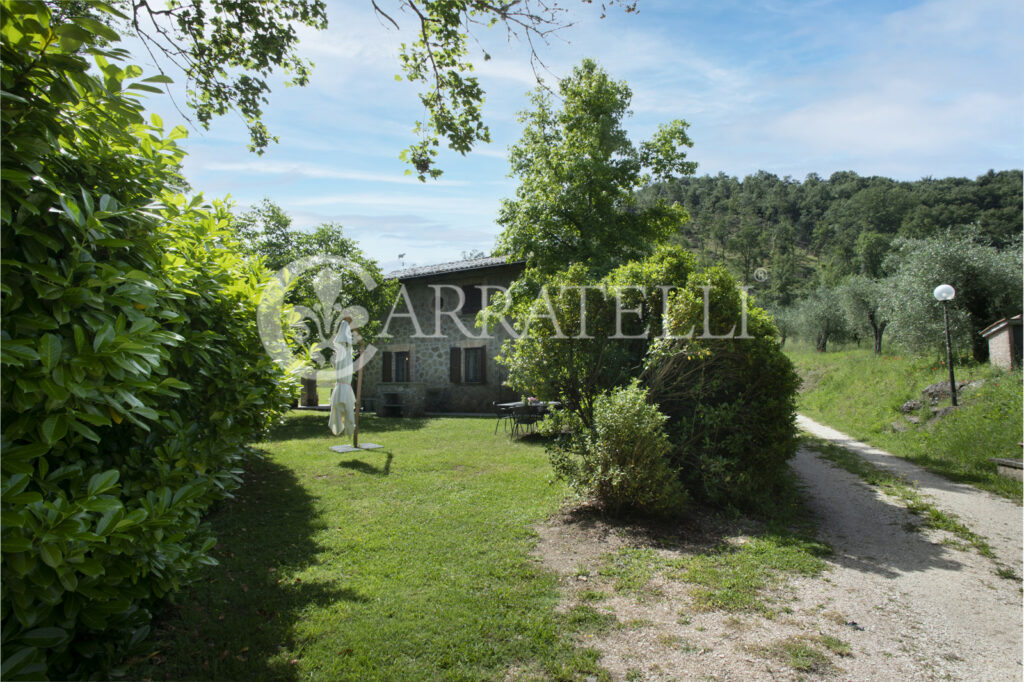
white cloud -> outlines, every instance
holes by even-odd
[[[1024,104],[1019,87],[1006,88],[1008,75],[1018,82],[1023,53],[1019,41],[1011,46],[1002,37],[1004,24],[1012,17],[1022,17],[1020,9],[998,3],[968,4],[936,0],[890,14],[878,27],[850,37],[863,47],[848,58],[792,83],[789,110],[778,112],[763,128],[772,136],[778,136],[777,148],[792,157],[809,156],[839,165],[867,167],[878,173],[895,172],[908,176],[980,173],[988,169],[1020,166],[1021,114]]]
[[[776,130],[784,137],[798,141],[826,154],[853,153],[862,156],[900,154],[923,154],[980,142],[980,137],[988,135],[993,127],[1013,116],[1017,103],[1010,98],[991,93],[979,92],[961,97],[951,102],[930,102],[929,93],[921,92],[912,94],[897,87],[898,82],[875,90],[813,103],[784,115],[779,119]]]
[[[470,195],[456,196],[451,195],[425,194],[419,192],[404,194],[376,193],[358,193],[338,194],[298,197],[288,201],[289,205],[301,207],[316,207],[321,206],[344,207],[350,206],[375,207],[383,213],[397,209],[431,210],[443,215],[488,215],[493,217],[498,207],[498,201]]]
[[[357,170],[336,168],[318,164],[303,162],[257,160],[241,162],[208,162],[203,166],[207,171],[228,172],[237,172],[255,174],[268,174],[292,176],[296,175],[319,179],[337,179],[370,182],[407,184],[418,185],[422,184],[416,177],[398,174],[378,173]],[[433,181],[434,186],[460,186],[469,184],[465,181],[447,180],[442,179]]]

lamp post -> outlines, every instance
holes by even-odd
[[[951,397],[951,403],[955,408],[958,404],[956,387],[952,360],[950,332],[947,303],[954,298],[956,293],[954,288],[947,284],[942,284],[935,288],[933,294],[936,300],[942,303],[945,327],[945,333],[947,364],[949,370]]]

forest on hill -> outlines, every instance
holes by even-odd
[[[813,173],[801,181],[762,171],[741,179],[723,174],[681,178],[648,186],[636,196],[640,209],[662,202],[684,206],[691,217],[672,238],[707,263],[723,263],[749,286],[758,303],[772,311],[783,337],[801,337],[824,351],[830,342],[873,340],[878,352],[887,327],[890,338],[916,353],[935,351],[942,312],[930,294],[940,278],[962,291],[951,307],[954,337],[963,356],[983,361],[988,351],[978,331],[997,319],[1020,312],[1022,221],[1024,217],[1024,174],[1018,170],[990,171],[974,179],[950,177],[903,181],[842,171],[825,179]]]
[[[820,286],[835,286],[849,275],[860,274],[877,279],[885,274],[885,262],[898,238],[920,239],[945,235],[948,231],[969,232],[975,241],[1000,249],[1012,248],[1020,243],[1022,224],[1022,170],[989,171],[973,180],[957,177],[900,181],[878,176],[861,176],[851,171],[836,172],[826,179],[812,173],[802,181],[762,171],[741,179],[721,173],[715,176],[689,177],[651,185],[637,196],[641,208],[661,200],[685,206],[691,218],[675,237],[703,260],[726,263],[745,281],[755,286],[762,303],[784,307]],[[759,267],[769,276],[762,286],[752,277]]]

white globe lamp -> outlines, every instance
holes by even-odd
[[[942,303],[945,327],[945,337],[946,345],[947,365],[949,369],[951,400],[952,406],[956,407],[958,404],[951,349],[951,341],[947,306],[948,302],[954,299],[956,293],[954,288],[950,285],[946,284],[941,284],[934,289],[933,294],[936,300]]]

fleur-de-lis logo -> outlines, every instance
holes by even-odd
[[[311,370],[327,373],[331,372],[332,341],[346,316],[351,319],[350,325],[355,342],[359,339],[357,329],[370,320],[366,309],[359,305],[354,305],[342,293],[357,290],[360,283],[367,292],[373,290],[377,284],[359,264],[337,256],[314,256],[293,262],[281,269],[265,287],[258,309],[259,333],[265,349],[280,364],[295,372],[307,373]],[[316,301],[310,306],[303,305],[285,306],[285,295],[302,274],[315,269],[312,286]],[[376,349],[371,345],[366,347],[353,364],[353,370],[357,370],[372,357]],[[287,340],[288,336],[294,341],[290,345]]]

